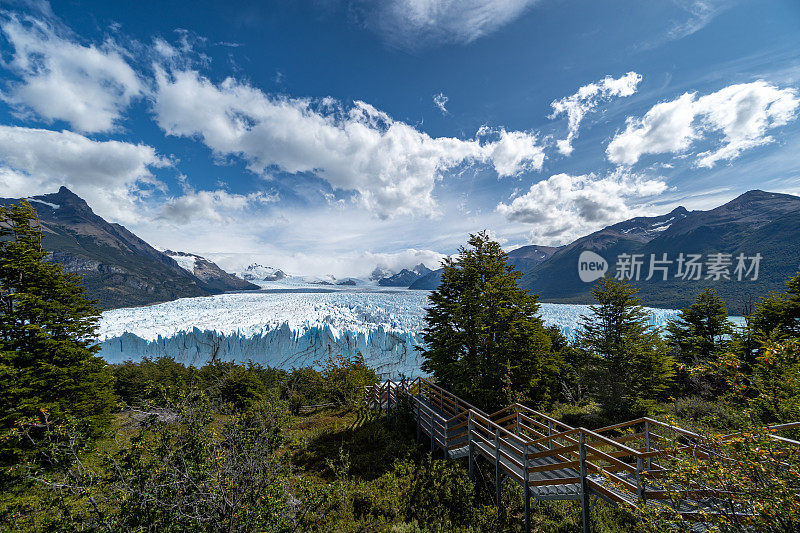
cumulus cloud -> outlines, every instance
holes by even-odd
[[[535,240],[545,240],[551,243],[561,243],[609,224],[641,214],[642,206],[632,203],[663,193],[668,187],[662,179],[650,179],[620,170],[601,178],[593,174],[583,175],[556,174],[531,186],[528,192],[515,198],[508,203],[500,203],[496,209],[510,221],[534,225],[530,237]]]
[[[558,151],[564,155],[569,155],[573,152],[572,142],[577,135],[581,123],[586,114],[593,111],[599,104],[615,97],[627,97],[635,93],[642,78],[637,72],[629,72],[617,79],[607,76],[597,82],[580,87],[575,94],[556,100],[551,103],[554,112],[548,117],[552,119],[562,114],[567,115],[569,132],[566,139],[557,140]]]
[[[483,129],[480,136],[465,140],[447,137],[432,137],[403,122],[397,121],[367,103],[357,102],[347,109],[329,97],[320,101],[269,96],[258,89],[230,78],[217,85],[193,70],[167,72],[157,69],[154,110],[158,124],[167,134],[201,139],[219,157],[237,156],[245,160],[250,171],[263,174],[275,169],[289,173],[314,173],[338,189],[358,191],[361,205],[381,217],[415,214],[432,215],[438,211],[432,192],[442,173],[466,164],[482,163],[491,164],[500,176],[512,176],[524,171],[543,167],[544,153],[534,133]]]
[[[0,126],[0,188],[6,196],[18,197],[55,192],[60,185],[65,185],[82,197],[102,216],[122,222],[133,222],[139,218],[137,199],[140,191],[161,188],[162,184],[153,176],[151,169],[168,166],[170,162],[157,154],[152,146],[115,141],[96,141],[74,132],[7,126]]]
[[[405,48],[413,48],[438,43],[448,43],[465,44],[491,33],[522,15],[527,8],[534,4],[537,0],[380,0],[369,4],[370,14],[368,20],[391,44]]]
[[[617,134],[607,147],[607,155],[610,161],[620,164],[633,165],[645,154],[684,153],[697,141],[710,139],[713,133],[720,138],[715,148],[696,154],[696,166],[712,168],[718,161],[735,159],[745,150],[774,141],[768,133],[770,129],[782,126],[795,119],[800,102],[796,89],[780,88],[761,80],[749,83],[731,85],[713,93],[698,98],[696,93],[686,93],[674,100],[657,104],[641,118],[629,117],[625,130]]]
[[[446,105],[449,99],[449,98],[441,92],[433,96],[433,100],[434,104],[443,114],[447,114],[448,112],[446,108]]]
[[[0,29],[14,49],[12,58],[4,66],[19,77],[19,81],[11,82],[3,98],[18,109],[31,110],[46,121],[61,120],[69,122],[74,129],[83,132],[106,132],[112,130],[131,101],[143,94],[144,86],[135,72],[126,61],[124,51],[109,40],[99,46],[93,44],[85,46],[59,34],[44,21],[30,18],[21,20],[12,16],[0,23]]]
[[[196,191],[189,186],[181,196],[169,199],[162,207],[160,217],[179,224],[187,224],[194,221],[208,222],[229,223],[234,221],[233,214],[238,214],[246,209],[275,202],[279,200],[277,196],[260,192],[256,192],[245,195],[231,193],[221,189],[211,191],[207,190]]]

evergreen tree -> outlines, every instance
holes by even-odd
[[[93,342],[99,312],[92,302],[87,300],[78,276],[64,272],[62,266],[45,261],[47,253],[42,246],[42,234],[35,211],[27,201],[0,209],[0,430],[8,429],[23,417],[47,416],[52,420],[68,415],[78,418],[90,435],[96,433],[109,422],[114,399],[111,375],[104,361],[95,356],[98,347]]]
[[[763,299],[757,306],[753,314],[749,319],[749,325],[752,330],[765,334],[771,334],[775,332],[782,337],[800,338],[800,272],[787,281],[787,292],[783,294],[771,294]]]
[[[728,347],[733,330],[732,324],[728,319],[727,309],[723,301],[713,289],[708,288],[696,296],[694,304],[679,311],[677,318],[667,322],[667,339],[670,346],[675,349],[681,362],[688,364],[702,363],[710,361],[718,353]]]
[[[608,415],[615,418],[645,413],[670,385],[673,375],[673,361],[667,352],[667,345],[661,337],[658,329],[648,325],[647,315],[634,295],[639,291],[626,282],[604,277],[597,282],[592,292],[598,303],[590,308],[592,313],[581,318],[581,331],[577,337],[577,345],[584,354],[582,359],[588,368],[582,373],[587,381],[586,387]]]
[[[427,346],[423,351],[422,369],[431,373],[442,386],[483,408],[497,408],[517,400],[542,404],[552,400],[557,391],[557,379],[562,363],[560,356],[551,350],[551,340],[538,316],[539,306],[537,297],[520,288],[516,283],[521,274],[508,264],[505,251],[484,232],[469,236],[468,247],[461,247],[457,257],[444,259],[441,285],[430,296],[423,337]]]

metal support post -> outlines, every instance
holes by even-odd
[[[496,502],[499,510],[501,510],[501,479],[500,456],[500,451],[499,428],[495,428],[495,451],[496,479]]]
[[[472,411],[470,410],[468,414],[468,433],[467,437],[468,441],[469,472],[470,479],[474,479],[474,445],[472,437],[473,428],[472,425]]]
[[[590,524],[589,520],[590,514],[590,503],[588,487],[586,458],[585,435],[582,430],[579,435],[579,450],[580,468],[581,490],[581,495],[582,499],[581,503],[582,509],[582,529],[583,533],[590,533]]]
[[[524,494],[524,510],[525,532],[530,533],[530,502],[531,498],[529,481],[528,460],[528,444],[523,444],[523,472]]]

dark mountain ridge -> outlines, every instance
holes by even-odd
[[[432,271],[423,264],[421,263],[410,269],[403,269],[398,273],[378,280],[378,284],[382,286],[404,287],[408,287],[413,283],[422,277],[427,275]]]
[[[696,295],[707,287],[713,287],[726,302],[732,314],[746,314],[756,300],[771,291],[783,291],[788,278],[796,273],[800,265],[800,197],[786,194],[752,190],[714,209],[690,211],[680,206],[663,216],[637,217],[611,225],[558,248],[531,245],[508,252],[508,261],[523,273],[519,285],[540,296],[543,301],[557,303],[593,303],[591,292],[593,284],[581,281],[578,274],[578,263],[581,252],[593,251],[607,260],[609,273],[615,274],[619,256],[637,254],[641,261],[640,279],[630,281],[639,288],[639,296],[645,305],[656,307],[679,308],[689,305]],[[700,279],[685,279],[677,276],[679,255],[699,254],[705,263],[712,254],[729,254],[729,279],[706,279],[706,270]],[[756,281],[746,277],[740,281],[735,273],[737,258],[742,253],[745,259],[760,255],[759,275]],[[438,269],[417,280],[408,288],[433,290],[441,283],[442,270]],[[662,259],[665,253],[669,262],[666,281],[661,272],[655,271],[652,279],[648,281],[650,258]]]
[[[641,254],[643,263],[639,281],[631,280],[640,290],[639,296],[647,306],[678,308],[688,305],[697,293],[708,287],[714,288],[727,303],[732,314],[741,314],[759,297],[772,290],[783,290],[786,279],[797,271],[800,259],[800,197],[754,190],[746,193],[717,208],[706,211],[688,211],[680,207],[661,217],[641,217],[618,223],[581,238],[560,249],[547,260],[525,271],[519,285],[537,294],[545,301],[569,303],[591,303],[591,283],[583,283],[578,276],[578,257],[583,250],[595,251],[608,261],[610,271],[614,272],[620,254]],[[706,262],[709,254],[731,254],[730,280],[701,279],[695,280],[676,278],[679,254],[700,254]],[[739,253],[751,258],[758,253],[762,256],[758,280],[739,281],[732,276]],[[667,280],[655,276],[647,282],[650,257],[663,258],[664,253],[671,262]]]
[[[121,225],[108,222],[94,213],[85,201],[65,187],[61,187],[58,192],[27,198],[38,214],[43,233],[43,245],[50,253],[50,259],[63,264],[66,270],[81,275],[89,296],[98,300],[102,309],[143,305],[180,298],[216,294],[230,289],[203,280],[179,266],[175,260],[154,248]],[[18,199],[1,198],[0,204],[6,205],[18,202]]]

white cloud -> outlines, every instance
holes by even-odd
[[[441,92],[433,96],[433,101],[435,105],[443,114],[447,114],[448,112],[446,108],[446,105],[449,99],[449,98]]]
[[[492,162],[496,172],[501,177],[513,176],[525,170],[538,170],[542,168],[545,157],[544,149],[537,143],[537,136],[527,132],[513,131],[509,132],[504,129],[494,130],[484,127],[479,132],[479,136],[495,134],[496,140],[484,144],[483,148],[486,155]]]
[[[636,163],[643,154],[685,153],[694,142],[710,138],[712,133],[721,134],[721,139],[716,148],[698,153],[696,163],[700,167],[713,167],[718,161],[734,159],[747,149],[772,142],[773,138],[767,134],[768,130],[784,125],[795,118],[800,102],[795,89],[781,89],[760,80],[749,83],[731,85],[711,94],[697,98],[695,93],[686,93],[674,100],[657,104],[641,118],[628,117],[626,129],[615,136],[607,147],[607,156],[612,162],[629,165]]]
[[[231,193],[221,189],[210,191],[206,190],[196,191],[188,187],[181,196],[169,199],[162,207],[160,217],[181,225],[196,221],[205,222],[230,223],[234,222],[233,214],[238,214],[246,209],[275,202],[279,200],[277,196],[260,192],[256,192],[245,195]]]
[[[199,138],[220,157],[234,156],[243,157],[252,172],[265,174],[274,169],[290,173],[313,172],[338,189],[359,191],[360,205],[382,217],[416,214],[435,215],[438,207],[432,193],[436,182],[444,173],[465,164],[491,163],[500,176],[515,175],[526,170],[541,168],[545,155],[534,133],[483,129],[480,138],[466,139],[430,136],[403,122],[397,121],[366,103],[356,102],[347,110],[330,98],[315,102],[310,100],[271,97],[258,89],[229,78],[216,85],[192,70],[167,73],[159,69],[156,74],[155,113],[158,124],[169,135]]]
[[[642,211],[642,205],[631,205],[632,200],[639,201],[663,193],[668,187],[662,179],[650,179],[619,170],[600,179],[593,174],[575,176],[561,173],[533,185],[528,192],[515,198],[509,203],[500,203],[496,209],[510,221],[534,225],[531,234],[531,240],[560,244],[615,222],[639,215]]]
[[[63,184],[87,201],[92,208],[103,217],[126,223],[136,221],[141,214],[137,199],[142,189],[163,187],[152,174],[151,169],[170,165],[169,161],[158,155],[153,147],[142,144],[134,144],[116,141],[99,142],[73,132],[6,126],[0,126],[0,188],[5,196],[19,197],[54,192]]]
[[[137,75],[125,60],[123,51],[110,40],[99,46],[92,45],[85,46],[59,35],[45,21],[11,17],[0,23],[0,28],[14,49],[13,57],[5,66],[21,80],[10,83],[8,92],[2,97],[17,108],[31,110],[46,121],[61,120],[69,122],[73,128],[83,132],[106,132],[112,130],[131,101],[143,93],[144,87]]]
[[[415,48],[434,43],[452,43],[465,44],[491,33],[522,15],[527,8],[534,4],[537,0],[380,0],[374,4],[370,4],[369,8],[375,10],[369,20],[385,37],[392,44],[406,48]]]
[[[404,268],[410,269],[421,263],[432,269],[440,268],[444,255],[432,250],[411,248],[389,253],[362,251],[364,252],[342,252],[334,255],[312,251],[293,252],[285,249],[274,249],[263,252],[265,246],[261,246],[258,252],[230,253],[205,253],[205,257],[211,258],[224,269],[235,272],[254,262],[279,268],[291,274],[324,276],[332,275],[338,278],[353,277],[367,279],[375,267],[379,265],[397,273]]]
[[[552,119],[562,114],[567,115],[569,132],[566,139],[557,140],[558,151],[565,155],[569,155],[573,152],[572,142],[577,136],[580,124],[587,113],[591,112],[601,103],[616,97],[626,97],[635,93],[642,78],[637,72],[629,72],[617,79],[607,76],[597,82],[580,87],[575,94],[552,102],[553,113],[548,117]]]

